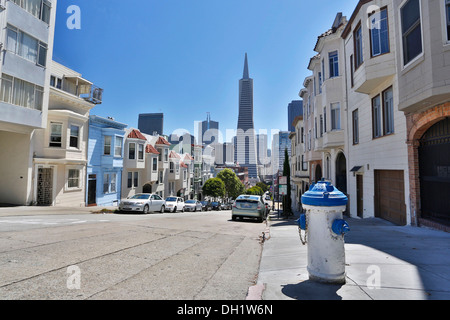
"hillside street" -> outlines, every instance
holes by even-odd
[[[258,238],[266,227],[265,223],[246,221],[232,222],[230,211],[199,213],[174,213],[141,215],[127,214],[97,214],[78,212],[70,214],[33,215],[29,216],[19,215],[4,216],[0,209],[0,299],[171,299],[200,300],[204,299],[239,300],[245,299],[249,287],[256,283],[262,247]]]

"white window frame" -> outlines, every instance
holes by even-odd
[[[69,129],[69,148],[75,149],[79,150],[80,149],[81,131],[81,126],[76,124],[70,124]],[[72,127],[77,127],[78,129],[78,136],[76,136],[77,140],[76,146],[72,146],[72,137],[76,137],[74,136],[72,136]]]
[[[136,160],[136,143],[134,142],[129,142],[128,145],[128,159],[131,160]],[[130,149],[131,145],[134,145],[134,152],[132,153],[133,157],[130,157],[131,153],[130,154]]]
[[[114,156],[117,157],[122,157],[123,149],[123,142],[124,138],[121,136],[115,136],[114,147]]]
[[[10,24],[7,24],[6,41],[6,49],[10,52],[21,57],[26,60],[34,63],[37,65],[45,68],[47,63],[48,45],[27,33],[16,27]],[[24,35],[36,42],[36,59],[30,59],[25,55],[23,54],[22,50]],[[16,33],[14,51],[12,49],[9,42],[10,38],[8,35],[10,31]],[[40,63],[40,61],[43,57],[44,63]]]
[[[63,123],[59,122],[50,122],[50,127],[49,125],[50,130],[49,135],[49,141],[48,146],[51,148],[63,148],[63,126],[64,128]],[[52,146],[52,135],[53,137],[52,131],[52,127],[53,125],[62,127],[61,128],[60,139],[61,140],[59,144],[61,144],[58,146]]]
[[[83,178],[82,168],[79,166],[67,166],[66,169],[66,176],[65,191],[78,191],[82,190],[82,176]],[[70,171],[76,171],[78,172],[78,176],[77,178],[70,178]],[[77,185],[75,186],[71,186],[69,185],[70,179],[74,180],[72,181],[77,181]]]
[[[105,155],[109,156],[113,153],[111,153],[112,143],[112,136],[106,135],[105,135],[103,141],[103,155]],[[109,144],[107,144],[107,140],[109,137]],[[109,148],[109,152],[105,152],[107,151],[107,147]]]
[[[422,59],[424,55],[424,48],[423,23],[422,4],[422,0],[416,0],[419,1],[420,20],[421,40],[422,52],[412,59],[406,63],[405,58],[404,43],[402,27],[402,9],[405,5],[408,2],[413,0],[404,0],[399,7],[398,13],[399,19],[399,30],[400,34],[399,36],[400,42],[401,58],[403,71],[420,59]]]
[[[330,104],[331,122],[331,129],[332,131],[337,130],[341,130],[341,107],[340,102],[335,102],[337,103],[332,103]]]

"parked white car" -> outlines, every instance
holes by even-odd
[[[150,212],[155,212],[159,211],[161,213],[165,211],[165,201],[159,195],[146,193],[140,193],[126,199],[121,200],[119,206],[119,211],[141,212],[146,214]]]
[[[170,196],[165,199],[165,211],[171,212],[175,212],[179,211],[184,212],[185,208],[185,204],[184,199],[180,197]]]
[[[190,211],[194,212],[198,211],[202,211],[202,205],[200,201],[196,200],[189,200],[185,201],[185,211]]]

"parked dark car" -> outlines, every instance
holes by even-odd
[[[207,201],[201,201],[202,207],[202,211],[211,211],[212,209],[211,202]]]
[[[230,203],[222,203],[221,205],[221,209],[224,210],[231,210],[232,206]]]
[[[212,209],[213,210],[222,210],[221,203],[219,202],[213,202],[211,203]]]

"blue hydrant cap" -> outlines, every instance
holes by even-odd
[[[348,197],[343,193],[337,189],[329,182],[323,180],[311,185],[310,189],[302,195],[301,200],[302,200],[302,204],[314,206],[323,206],[327,207],[334,206],[346,206],[348,201]]]

